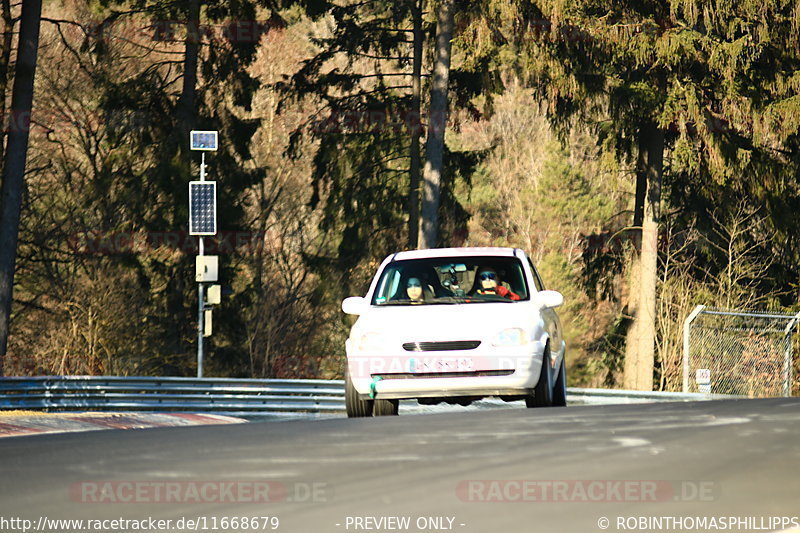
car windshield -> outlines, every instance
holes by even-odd
[[[529,300],[529,292],[521,261],[515,257],[458,257],[432,258],[394,261],[384,269],[371,301],[372,305],[384,306],[389,305],[440,305],[469,303],[507,302]]]

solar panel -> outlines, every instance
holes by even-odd
[[[210,151],[216,151],[218,148],[218,131],[191,131],[190,142],[190,146],[191,150]]]
[[[189,235],[214,235],[217,233],[216,210],[216,181],[193,181],[189,183]]]

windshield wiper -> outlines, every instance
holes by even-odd
[[[488,303],[503,302],[512,303],[513,301],[498,295],[476,295],[472,296],[442,296],[416,303],[408,299],[387,301],[374,305],[385,306],[401,306],[442,305],[469,304],[476,303]]]
[[[512,300],[506,298],[498,295],[477,295],[467,296],[461,299],[463,301],[466,303],[484,303],[507,302],[512,302]]]
[[[384,306],[411,306],[434,305],[448,305],[465,302],[463,298],[444,297],[442,298],[437,298],[420,302],[413,302],[407,299],[401,300],[393,300],[380,303],[375,305]]]
[[[442,297],[437,297],[430,303],[453,304],[463,303],[466,301],[466,297],[450,296],[440,296]]]
[[[379,303],[374,304],[376,305],[383,306],[412,305],[412,304],[411,300],[407,299],[403,300],[392,300]]]

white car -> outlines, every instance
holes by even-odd
[[[347,366],[345,371],[347,412],[350,417],[397,414],[399,399],[414,399],[426,404],[445,402],[466,405],[477,399],[492,396],[510,401],[524,399],[529,407],[566,406],[565,344],[556,308],[564,303],[561,293],[545,289],[532,262],[522,250],[510,248],[448,248],[398,252],[386,258],[380,266],[365,297],[349,297],[342,302],[343,312],[358,316],[346,342]]]

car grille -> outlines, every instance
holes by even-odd
[[[433,342],[417,342],[405,343],[401,346],[407,351],[416,352],[441,351],[472,350],[481,345],[481,341],[473,340],[475,341],[455,341]]]

